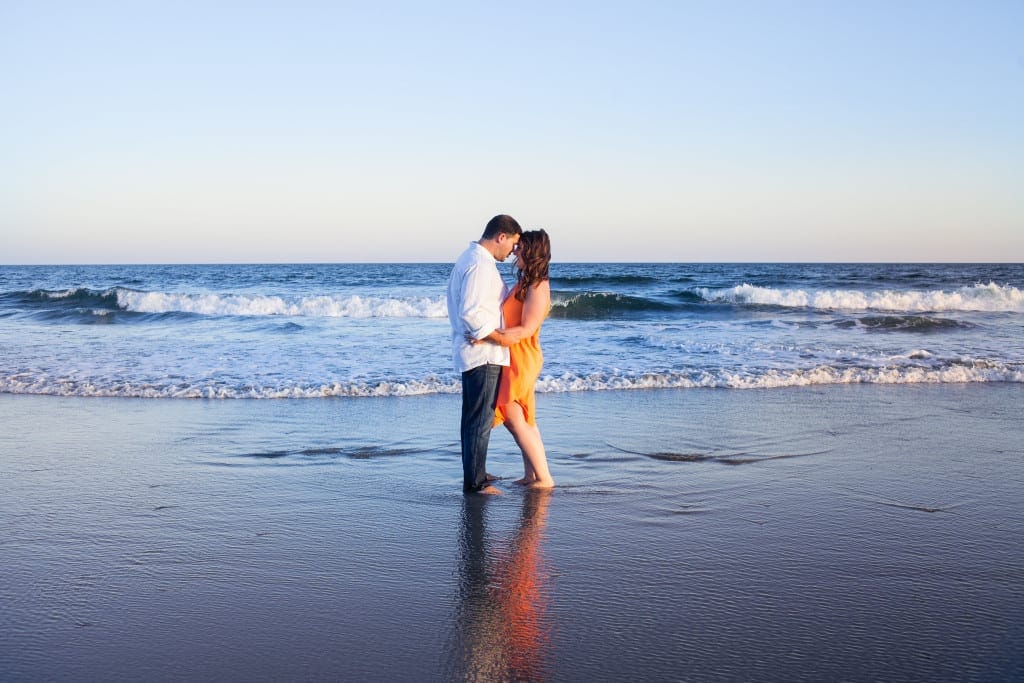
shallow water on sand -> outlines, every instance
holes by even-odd
[[[5,528],[0,546],[0,678],[426,679],[645,680],[810,679],[1004,679],[1024,674],[1024,553],[1019,542],[1024,526],[1024,431],[1019,422],[1021,385],[849,386],[766,391],[640,391],[540,395],[537,407],[558,489],[549,494],[528,494],[503,480],[501,497],[462,496],[457,441],[457,396],[309,401],[167,401],[0,396],[0,512]],[[489,470],[513,479],[521,466],[508,434],[494,433]]]

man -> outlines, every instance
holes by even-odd
[[[481,238],[475,242],[458,258],[449,281],[447,297],[448,312],[452,333],[453,358],[456,369],[462,373],[462,406],[461,429],[462,460],[465,492],[497,493],[497,489],[490,485],[485,466],[498,383],[502,366],[509,366],[509,349],[496,344],[472,344],[467,337],[477,340],[483,339],[502,326],[501,304],[507,289],[496,267],[496,262],[505,260],[514,250],[522,233],[520,225],[509,215],[497,215],[489,221]]]

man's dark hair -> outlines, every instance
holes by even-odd
[[[501,214],[494,217],[488,222],[481,239],[495,239],[499,234],[514,235],[522,235],[522,229],[515,219],[508,215]]]

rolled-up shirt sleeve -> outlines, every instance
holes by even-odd
[[[463,295],[460,316],[467,330],[474,339],[482,339],[498,328],[500,321],[500,313],[497,304],[500,300],[500,291],[495,291],[493,275],[482,271],[476,264],[466,270],[462,289]]]

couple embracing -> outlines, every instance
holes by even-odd
[[[535,419],[534,387],[544,361],[538,341],[540,327],[550,308],[550,289],[548,277],[551,247],[545,230],[523,232],[520,226],[511,216],[497,215],[489,221],[481,238],[471,244],[456,262],[449,281],[447,299],[455,366],[462,374],[462,402],[461,435],[464,492],[498,493],[491,484],[496,478],[486,472],[486,455],[492,427],[504,423],[522,452],[525,474],[517,483],[537,488],[549,488],[555,485],[549,471],[543,444]],[[510,291],[500,276],[496,264],[513,254],[516,259],[517,279]]]

